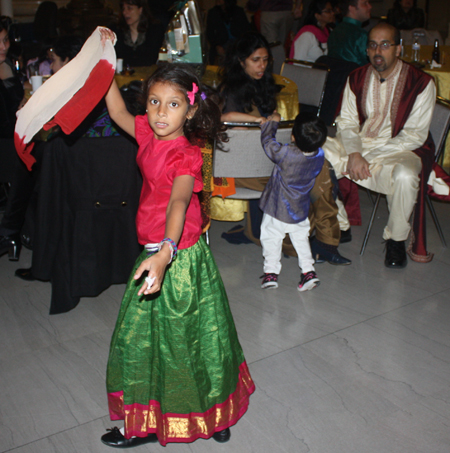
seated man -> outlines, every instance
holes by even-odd
[[[341,7],[341,11],[344,16],[343,20],[331,33],[328,39],[328,56],[355,63],[360,66],[367,64],[367,56],[366,52],[367,38],[367,32],[362,28],[362,24],[370,19],[371,6],[368,0],[343,0]]]
[[[387,195],[390,215],[382,237],[387,241],[385,265],[391,268],[404,268],[407,262],[404,242],[410,231],[409,219],[415,205],[421,182],[426,183],[434,157],[434,145],[428,132],[435,104],[436,90],[432,77],[399,59],[400,51],[400,35],[397,29],[385,23],[380,23],[370,31],[367,50],[370,63],[350,73],[343,95],[341,110],[336,120],[337,134],[335,139],[328,139],[323,148],[327,159],[331,162],[339,179],[344,175],[362,186]],[[409,254],[418,261],[426,261],[427,257],[420,257]],[[415,231],[423,232],[420,227]]]

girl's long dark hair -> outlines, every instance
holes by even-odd
[[[242,113],[249,113],[255,104],[262,112],[269,114],[275,110],[276,106],[276,95],[277,89],[272,75],[273,63],[272,55],[268,42],[261,34],[251,32],[245,34],[231,46],[227,50],[225,59],[221,70],[222,82],[219,88],[225,100],[231,95],[236,102],[239,108]],[[269,59],[269,63],[261,80],[255,80],[248,76],[241,64],[253,53],[260,48],[264,48],[268,51]]]
[[[221,123],[221,113],[217,103],[210,97],[206,97],[201,83],[198,77],[189,65],[183,64],[168,64],[160,66],[151,77],[146,81],[144,89],[146,104],[150,89],[155,83],[159,82],[172,84],[186,96],[186,100],[189,106],[190,102],[187,93],[193,90],[194,84],[199,88],[195,95],[194,104],[198,106],[195,114],[190,120],[186,120],[184,127],[184,134],[191,143],[196,142],[200,139],[227,141],[227,137],[223,130],[227,129]]]
[[[145,33],[150,25],[156,22],[149,8],[147,0],[120,0],[120,9],[119,26],[123,31],[127,31],[129,27],[126,23],[123,17],[122,10],[124,4],[135,6],[139,8],[143,8],[139,23],[137,29],[139,33]]]

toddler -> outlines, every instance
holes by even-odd
[[[278,276],[281,270],[282,243],[286,233],[290,235],[291,241],[297,253],[300,267],[302,271],[298,287],[299,291],[311,290],[320,283],[313,265],[314,261],[311,252],[309,241],[310,224],[308,216],[310,202],[309,194],[314,184],[315,179],[321,170],[324,162],[324,153],[321,147],[326,140],[327,130],[325,123],[315,115],[307,112],[300,114],[296,117],[292,133],[293,143],[283,145],[276,141],[276,133],[281,116],[276,112],[261,125],[261,139],[264,150],[267,155],[275,164],[272,174],[260,198],[259,206],[264,213],[261,228],[261,241],[264,259],[264,273],[261,288],[278,288]]]

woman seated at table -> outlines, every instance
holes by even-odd
[[[393,8],[388,11],[387,22],[400,30],[411,30],[415,28],[423,28],[425,23],[425,18],[424,11],[417,7],[417,0],[395,0]]]
[[[121,12],[118,27],[111,27],[117,36],[117,42],[115,46],[117,57],[123,59],[124,67],[130,66],[131,68],[145,66],[150,66],[156,63],[165,32],[165,26],[154,19],[149,9],[147,0],[122,0],[120,3]]]
[[[57,72],[77,55],[81,49],[83,45],[83,41],[81,37],[66,35],[68,36],[63,36],[57,39],[50,51],[50,59],[51,61],[50,68],[53,75]]]
[[[260,122],[262,118],[270,115],[276,108],[276,95],[278,90],[272,75],[273,60],[269,45],[264,37],[257,33],[246,33],[228,49],[221,71],[222,79],[219,89],[224,99],[222,121],[247,122]]]
[[[291,47],[289,58],[294,59],[314,62],[320,57],[327,54],[327,43],[330,32],[328,27],[335,23],[335,17],[334,10],[330,1],[326,0],[313,0],[309,7],[305,20],[304,25],[299,31],[295,37]]]

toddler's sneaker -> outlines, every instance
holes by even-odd
[[[320,285],[320,281],[317,275],[314,271],[310,271],[305,274],[301,273],[301,279],[298,286],[298,290],[301,291],[306,291],[314,289],[315,287]]]
[[[272,273],[265,273],[259,278],[263,278],[261,286],[261,288],[265,289],[268,288],[277,288],[278,286],[277,279],[278,281],[278,274]]]

